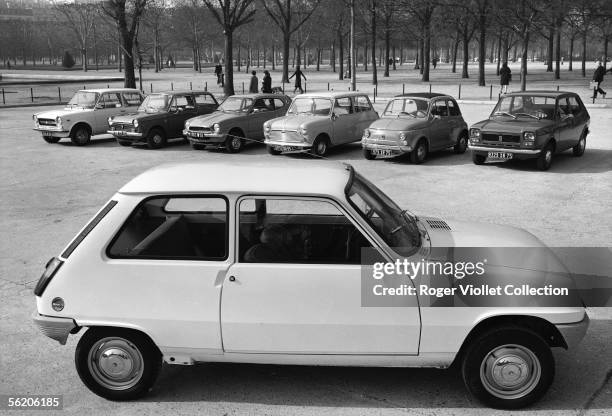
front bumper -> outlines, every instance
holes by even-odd
[[[562,324],[555,325],[563,337],[568,348],[568,349],[572,349],[576,347],[581,341],[584,337],[587,331],[590,321],[590,320],[586,311],[584,317],[582,321],[576,323]]]
[[[36,127],[33,130],[41,132],[43,136],[64,138],[69,136],[69,131],[62,128],[55,127],[45,128]]]
[[[473,153],[486,155],[489,152],[494,152],[509,153],[513,154],[514,158],[519,159],[526,159],[538,157],[540,154],[542,149],[535,149],[513,148],[505,147],[501,146],[497,147],[493,146],[480,145],[470,144],[469,148]]]
[[[377,150],[388,150],[395,154],[402,154],[411,152],[413,150],[412,146],[405,146],[397,144],[384,144],[372,142],[368,142],[362,141],[362,146],[364,149],[376,151]]]
[[[62,345],[65,345],[69,334],[73,332],[78,327],[72,318],[63,318],[46,316],[35,313],[33,317],[33,320],[43,334],[57,341]]]
[[[190,142],[198,144],[219,144],[224,142],[226,137],[226,133],[211,133],[207,132],[202,134],[202,136],[199,135],[200,132],[196,132],[185,129],[182,132],[183,136],[187,138]]]
[[[143,133],[139,132],[130,132],[118,130],[107,130],[107,133],[113,135],[115,138],[128,140],[133,139],[140,139],[144,138],[144,137]]]
[[[300,142],[278,141],[274,141],[265,139],[264,144],[268,146],[291,147],[296,147],[304,149],[310,148],[312,147],[312,143]]]

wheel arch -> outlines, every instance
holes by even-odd
[[[95,324],[93,325],[80,325],[76,327],[80,330],[82,328],[86,329],[86,331],[93,330],[113,330],[126,331],[139,334],[143,336],[161,353],[157,342],[155,342],[154,338],[149,335],[143,328],[137,326],[131,325],[103,325]],[[75,333],[79,331],[77,329]]]
[[[143,130],[143,134],[144,136],[148,136],[150,133],[152,131],[156,129],[161,131],[164,135],[166,137],[167,137],[167,133],[165,128],[161,125],[157,124],[144,129]]]
[[[72,126],[70,130],[69,136],[72,137],[74,132],[77,127],[84,126],[86,127],[91,137],[93,134],[93,129],[91,125],[86,121],[79,121]]]

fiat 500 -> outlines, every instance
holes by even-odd
[[[412,163],[422,163],[430,151],[440,150],[452,147],[456,153],[465,153],[468,143],[468,130],[458,105],[452,97],[446,95],[433,93],[417,93],[398,96],[389,101],[380,119],[372,123],[364,132],[362,140],[363,154],[366,159],[373,159],[377,157],[391,157],[409,153]]]
[[[287,96],[276,94],[249,94],[231,96],[225,99],[216,112],[207,116],[198,117],[187,120],[183,133],[190,141],[194,149],[213,148],[222,148],[231,153],[240,152],[245,144],[259,143],[263,142],[263,125],[266,121],[284,114],[287,110],[290,100]]]
[[[166,146],[168,139],[181,137],[184,124],[186,120],[198,115],[209,114],[217,108],[218,104],[214,96],[208,92],[200,91],[170,91],[148,95],[135,113],[109,117],[108,122],[109,128],[108,133],[112,134],[121,146],[129,146],[134,143],[146,143],[149,148],[156,149]]]
[[[573,155],[578,157],[584,154],[586,146],[586,139],[589,132],[590,117],[580,98],[576,93],[552,91],[527,91],[508,94],[501,97],[488,119],[474,124],[470,129],[470,147],[474,164],[480,165],[488,161],[504,161],[512,159],[536,159],[537,169],[548,170],[552,163],[554,155],[572,148]]]
[[[585,333],[589,321],[583,306],[543,307],[427,307],[420,296],[407,297],[403,306],[371,307],[362,303],[362,248],[389,262],[405,258],[424,260],[436,246],[483,246],[547,248],[529,232],[512,227],[417,217],[398,207],[390,198],[350,166],[323,161],[278,161],[228,165],[212,162],[163,165],[147,171],[123,186],[56,258],[51,258],[35,289],[37,311],[33,319],[43,333],[65,345],[68,336],[86,328],[76,347],[75,362],[80,379],[96,394],[112,400],[134,399],[143,395],[153,386],[163,363],[189,365],[199,362],[236,362],[268,364],[415,367],[447,368],[455,361],[461,363],[467,388],[478,398],[493,406],[512,408],[528,405],[543,395],[553,380],[554,362],[551,347],[573,348]],[[536,255],[512,265],[496,264],[513,277],[540,274],[529,263]]]
[[[78,91],[71,99],[63,110],[54,110],[38,113],[33,115],[36,130],[41,132],[44,140],[49,143],[56,143],[62,138],[69,137],[74,144],[81,146],[88,144],[92,135],[105,134],[108,128],[108,117],[135,111],[142,102],[144,97],[138,89],[93,89]]]
[[[360,140],[363,130],[373,121],[378,119],[378,115],[374,110],[367,95],[355,92],[347,93],[329,92],[331,93],[316,93],[302,94],[295,97],[285,117],[272,120],[264,124],[265,143],[270,154],[277,155],[283,152],[310,151],[314,154],[320,156],[324,155],[330,147]]]

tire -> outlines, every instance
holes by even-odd
[[[274,156],[282,154],[281,153],[281,151],[277,150],[272,146],[267,145],[267,150],[269,154]]]
[[[457,154],[463,154],[467,150],[468,142],[468,138],[467,134],[464,132],[459,135],[456,145],[454,147],[454,152]]]
[[[424,162],[426,158],[428,153],[427,143],[424,139],[420,139],[415,148],[410,154],[410,159],[413,164],[420,164]]]
[[[577,157],[579,157],[583,155],[586,149],[586,136],[583,132],[577,144],[577,145],[573,147],[573,155]]]
[[[131,146],[132,144],[133,143],[129,140],[127,140],[117,139],[117,143],[122,146],[127,147]]]
[[[554,379],[555,369],[554,359],[550,347],[541,336],[530,330],[512,326],[507,326],[494,329],[481,335],[472,341],[467,350],[462,363],[462,373],[465,384],[470,393],[485,404],[495,408],[508,409],[518,409],[529,405],[535,402],[545,394]]]
[[[320,156],[321,157],[326,155],[329,147],[329,141],[326,136],[319,135],[314,141],[311,149],[311,153],[316,156]]]
[[[231,130],[228,134],[225,141],[224,146],[227,152],[232,153],[237,153],[241,151],[244,145],[243,135],[241,131],[237,130]]]
[[[147,137],[147,144],[150,149],[159,149],[166,146],[167,140],[164,132],[161,129],[155,128],[151,129]]]
[[[368,160],[372,160],[375,159],[375,155],[368,149],[364,148],[363,150],[363,154],[364,158]]]
[[[478,165],[482,165],[484,164],[486,160],[486,156],[474,153],[472,155],[472,160],[474,164]]]
[[[551,167],[554,153],[554,146],[549,142],[542,150],[540,154],[537,159],[537,168],[542,171],[546,171]]]
[[[206,146],[202,144],[192,143],[191,145],[194,150],[203,150],[207,147]]]
[[[43,139],[48,143],[52,144],[57,143],[59,142],[61,138],[57,137],[47,136],[43,136]]]
[[[88,127],[84,124],[80,124],[73,128],[72,132],[70,137],[72,142],[73,143],[78,146],[83,146],[87,145],[90,141],[91,137],[91,133]]]
[[[136,399],[145,395],[154,384],[162,365],[161,354],[155,345],[144,334],[130,330],[118,328],[91,328],[83,335],[78,344],[75,353],[75,365],[80,378],[89,389],[96,394],[107,399],[119,401]]]

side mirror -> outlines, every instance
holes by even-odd
[[[332,112],[331,118],[333,121],[337,120],[339,116],[334,112]]]

